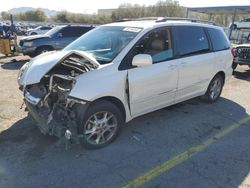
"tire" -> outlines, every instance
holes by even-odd
[[[217,101],[219,98],[221,94],[223,87],[224,84],[224,80],[222,76],[218,74],[218,75],[215,76],[210,83],[204,96],[202,96],[202,98],[205,102],[209,103],[213,103]]]
[[[90,149],[96,149],[104,147],[108,145],[112,142],[114,141],[121,131],[121,129],[124,123],[124,120],[122,114],[120,110],[116,105],[111,102],[104,100],[99,100],[91,104],[85,113],[84,117],[80,120],[80,124],[78,128],[79,133],[82,135],[82,143],[85,148]],[[105,122],[105,119],[109,119],[107,120]],[[99,121],[99,123],[96,122]]]
[[[233,63],[232,65],[232,69],[235,70],[237,68],[238,64],[237,63]]]
[[[41,47],[40,47],[37,49],[35,55],[36,53],[36,56],[46,52],[54,50],[50,47],[48,46],[43,46]]]
[[[37,33],[36,32],[32,32],[31,35],[37,35]]]

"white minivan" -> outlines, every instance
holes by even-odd
[[[199,23],[192,20],[173,20],[161,18],[163,19],[120,22],[97,27],[70,44],[64,50],[45,53],[33,59],[22,67],[19,73],[18,80],[19,85],[24,94],[24,100],[29,112],[36,122],[41,131],[45,134],[54,135],[74,141],[83,143],[88,148],[100,148],[112,142],[120,132],[123,124],[138,116],[199,96],[208,102],[213,103],[219,98],[226,78],[231,76],[233,57],[231,53],[230,44],[222,28],[209,24]]]

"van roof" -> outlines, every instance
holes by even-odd
[[[147,28],[151,28],[163,26],[183,25],[190,26],[211,27],[214,28],[222,28],[220,27],[215,25],[214,23],[206,21],[201,20],[197,20],[181,18],[180,19],[176,18],[170,19],[172,18],[162,18],[154,19],[152,18],[146,19],[141,18],[143,19],[138,19],[126,21],[118,22],[107,24],[105,25],[108,26],[115,26],[132,27],[136,27],[145,29]]]

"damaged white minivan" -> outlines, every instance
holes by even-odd
[[[24,94],[24,101],[31,116],[35,119],[41,132],[74,141],[83,143],[86,148],[100,148],[112,142],[120,132],[123,124],[138,116],[199,96],[211,103],[215,102],[220,96],[226,78],[232,75],[232,63],[233,57],[231,53],[229,41],[221,28],[210,24],[196,23],[192,20],[173,20],[162,18],[163,19],[119,22],[98,27],[79,38],[61,51],[57,51],[45,53],[33,59],[22,67],[18,76],[19,85]]]

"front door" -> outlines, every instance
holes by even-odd
[[[175,96],[177,87],[178,75],[178,66],[175,60],[173,60],[173,51],[171,39],[170,34],[170,30],[167,28],[162,28],[153,31],[146,35],[134,48],[131,53],[132,57],[138,54],[147,54],[151,55],[153,62],[152,66],[144,67],[134,67],[128,70],[129,91],[130,97],[130,102],[131,114],[133,117],[138,116],[145,113],[153,111],[174,103]]]

